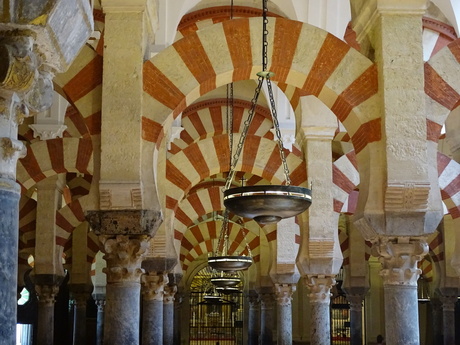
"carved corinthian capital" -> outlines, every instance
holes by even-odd
[[[330,303],[331,291],[332,286],[336,284],[335,278],[331,276],[317,275],[307,275],[305,278],[305,285],[309,288],[310,292],[309,296],[311,303]]]
[[[135,282],[140,282],[140,276],[144,273],[141,267],[143,256],[148,247],[148,236],[142,236],[132,237],[120,235],[114,237],[101,235],[99,238],[102,245],[102,249],[105,254],[104,257],[107,263],[107,267],[102,270],[107,276],[107,283],[124,282],[128,281]]]
[[[412,239],[404,238],[396,239],[380,238],[379,242],[373,245],[374,255],[379,257],[382,267],[380,274],[383,278],[384,285],[400,285],[417,286],[417,281],[421,272],[417,267],[417,263],[428,253],[428,246],[425,239]]]
[[[275,284],[276,297],[277,299],[278,305],[285,306],[291,306],[292,296],[296,290],[296,285],[292,284]]]
[[[148,300],[163,301],[165,284],[168,284],[168,279],[167,274],[162,274],[150,273],[148,274],[142,275],[142,292],[144,300]]]

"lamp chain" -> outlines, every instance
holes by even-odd
[[[258,84],[255,90],[254,95],[251,101],[251,107],[248,112],[247,120],[244,122],[244,126],[234,155],[230,163],[230,170],[226,182],[224,190],[228,190],[236,173],[235,169],[245,141],[249,128],[249,126],[253,119],[257,105],[257,101],[261,91],[264,79],[266,80],[271,108],[271,114],[276,133],[278,147],[280,152],[280,156],[283,166],[286,183],[286,185],[290,185],[290,174],[284,152],[284,150],[276,109],[270,77],[274,74],[271,72],[267,71],[268,59],[268,55],[267,51],[268,45],[268,31],[267,27],[268,21],[267,15],[268,11],[267,0],[262,0],[263,6],[263,25],[262,32],[263,36],[262,57],[262,63],[263,71],[258,73]],[[233,152],[230,148],[230,158]]]

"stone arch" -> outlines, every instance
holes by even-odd
[[[77,172],[92,175],[93,163],[93,148],[91,139],[79,138],[65,138],[61,139],[54,139],[43,141],[39,141],[27,146],[27,153],[26,157],[19,160],[17,168],[17,181],[27,190],[40,181],[54,174],[69,172]]]

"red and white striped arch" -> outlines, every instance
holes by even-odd
[[[79,119],[74,119],[75,125],[80,133],[84,133],[88,132],[92,135],[100,134],[101,130],[102,83],[102,57],[89,46],[86,44],[66,73],[60,74],[55,77],[54,82],[56,91],[62,94],[78,111],[83,118],[83,122]]]
[[[182,119],[181,124],[184,129],[181,133],[180,140],[175,140],[171,145],[170,153],[176,153],[182,149],[193,143],[206,138],[226,133],[227,99],[212,99],[194,104],[187,108],[182,114]],[[270,113],[268,109],[257,105],[253,120],[249,129],[249,134],[272,139],[274,135],[269,131],[273,126]],[[250,102],[238,99],[235,99],[233,103],[233,133],[241,133],[244,125],[243,119],[247,119],[247,113],[251,106]]]
[[[277,74],[272,80],[294,86],[307,94],[315,95],[334,112],[348,130],[358,152],[365,148],[369,142],[379,141],[381,137],[379,114],[370,111],[377,99],[377,70],[374,64],[342,41],[324,31],[308,25],[280,18],[273,18],[269,24],[270,69]],[[166,49],[144,64],[144,137],[145,141],[157,142],[160,128],[168,123],[170,116],[175,117],[196,99],[219,86],[235,81],[255,78],[255,73],[261,69],[260,52],[261,47],[260,22],[258,18],[227,21],[190,34]]]
[[[91,139],[67,138],[55,139],[43,141],[39,141],[27,146],[27,153],[26,157],[19,159],[17,169],[17,180],[26,191],[44,178],[57,174],[69,172],[76,172],[92,175],[93,163],[93,148]]]
[[[167,203],[167,208],[175,210],[178,204],[193,186],[215,174],[229,171],[229,151],[227,134],[205,139],[190,145],[169,158],[166,163],[166,180],[163,189],[168,192]],[[260,176],[270,182],[277,183],[284,181],[284,172],[277,144],[273,141],[253,135],[248,135],[237,166],[236,170]],[[300,185],[306,182],[306,175],[305,164],[298,149],[292,152],[286,151],[286,158],[291,171],[291,179],[293,184]],[[240,139],[238,133],[234,140]]]

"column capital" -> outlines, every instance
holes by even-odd
[[[292,296],[296,290],[296,284],[275,284],[275,289],[278,305],[286,306],[291,305],[292,297]]]
[[[102,244],[102,251],[105,253],[104,258],[107,263],[107,267],[102,270],[107,276],[107,283],[125,282],[127,281],[136,282],[140,282],[140,276],[144,273],[141,267],[142,258],[148,247],[149,236],[139,236],[131,237],[122,235],[114,236],[116,237],[101,235],[99,239]]]
[[[305,285],[309,288],[310,292],[309,297],[311,302],[316,303],[330,303],[331,292],[330,291],[332,287],[336,284],[335,278],[334,276],[320,275],[307,275],[305,278]]]
[[[365,295],[363,294],[346,294],[346,297],[350,304],[350,309],[353,310],[358,311],[362,311],[363,302]]]
[[[97,309],[99,312],[103,312],[105,308],[106,301],[105,298],[103,299],[97,299],[96,298],[95,303],[97,307]]]
[[[417,281],[421,271],[416,265],[428,252],[428,245],[425,238],[388,238],[380,237],[378,242],[372,248],[374,255],[378,257],[382,265],[382,269],[380,274],[383,278],[384,285],[398,285],[417,286]]]
[[[43,304],[47,306],[53,306],[56,301],[56,297],[59,291],[59,285],[35,285],[35,289],[37,294],[38,301]]]
[[[260,298],[259,299],[261,308],[264,309],[273,309],[273,308],[275,304],[274,294],[272,293],[263,293],[259,294]]]
[[[163,301],[164,295],[164,286],[168,283],[168,279],[167,274],[157,273],[152,272],[147,274],[142,275],[141,281],[142,283],[142,292],[144,300],[154,301],[152,300],[159,301]]]
[[[177,286],[175,285],[166,285],[164,289],[164,304],[173,304],[175,300],[175,296],[177,292]]]

